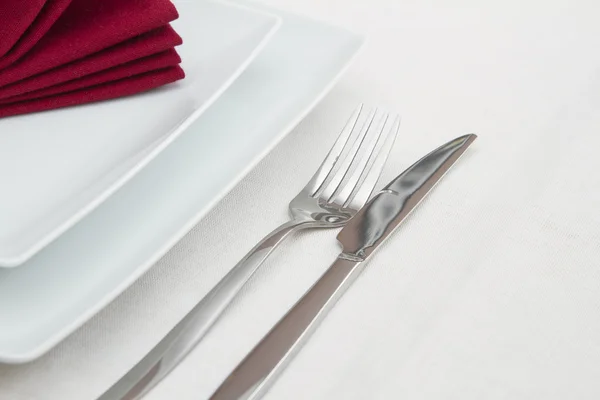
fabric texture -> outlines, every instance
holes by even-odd
[[[0,105],[0,118],[22,114],[43,111],[112,99],[136,94],[168,84],[184,78],[185,75],[181,67],[175,66],[152,71],[135,76],[90,87],[48,97],[4,105]]]
[[[52,86],[104,70],[125,63],[170,49],[183,43],[181,37],[175,32],[171,26],[167,25],[156,29],[99,52],[67,64],[0,88],[0,96],[1,102],[13,101],[8,98]]]
[[[3,17],[2,10],[0,10],[0,23],[2,27],[0,30],[3,45],[0,49],[0,69],[4,68],[15,62],[25,55],[45,35],[70,4],[72,0],[49,0],[45,1],[42,8],[37,14],[35,19],[31,22],[31,16],[40,4],[40,0],[1,0],[2,8],[7,13]],[[13,41],[18,34],[19,36],[16,42]],[[15,15],[18,13],[23,13],[23,15]],[[3,54],[2,49],[7,50]],[[7,48],[11,42],[10,49]]]
[[[28,1],[18,0],[3,0],[0,4],[0,29],[0,57],[5,55],[14,45],[30,26],[46,2],[46,0],[32,0]]]
[[[178,17],[177,10],[169,0],[74,0],[43,38],[19,61],[0,71],[0,86],[6,85],[82,58],[100,51],[137,36],[170,23]]]
[[[127,63],[76,79],[70,81],[20,95],[0,100],[0,104],[9,104],[70,92],[81,89],[89,88],[101,84],[108,83],[148,72],[166,68],[171,66],[175,66],[181,62],[181,59],[174,49],[165,51]]]

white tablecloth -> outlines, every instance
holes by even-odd
[[[461,399],[600,399],[600,28],[597,1],[543,0],[476,1],[356,0],[271,0],[272,4],[367,34],[370,40],[361,55],[329,96],[269,155],[220,204],[142,279],[82,328],[41,359],[23,366],[0,366],[0,400],[91,400],[103,392],[164,336],[263,235],[286,219],[287,203],[306,182],[325,155],[347,117],[358,102],[383,105],[403,114],[401,133],[383,177],[386,182],[421,155],[454,136],[476,131],[480,136],[475,145],[377,255],[268,394],[267,400]],[[334,230],[296,235],[274,255],[192,355],[146,398],[150,400],[194,400],[207,398],[243,356],[321,274],[338,253]]]

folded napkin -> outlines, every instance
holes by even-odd
[[[173,4],[168,0],[73,0],[69,6],[42,39],[21,59],[0,71],[0,86],[4,86],[82,58],[110,47],[147,32],[165,25],[179,17]]]
[[[14,103],[66,93],[81,89],[94,87],[100,84],[111,82],[138,75],[148,72],[158,70],[177,65],[182,61],[174,48],[166,51],[113,67],[97,73],[89,75],[60,84],[52,86],[20,95],[0,100],[0,105]]]
[[[159,87],[176,81],[184,78],[185,74],[179,66],[175,66],[162,69],[107,83],[88,88],[44,98],[5,105],[0,105],[0,118],[10,116],[53,109],[112,99],[135,94]]]
[[[178,12],[170,0],[0,0],[0,118],[4,117],[113,99],[140,93],[183,79],[186,75],[180,66],[181,59],[174,48],[184,41],[168,24],[178,18]]]
[[[81,59],[0,88],[0,103],[12,102],[12,97],[18,96],[45,88],[54,86],[123,64],[151,55],[162,52],[182,44],[182,38],[168,25],[151,31]]]
[[[0,0],[0,69],[4,68],[18,60],[30,50],[48,31],[62,14],[71,2],[71,0]]]

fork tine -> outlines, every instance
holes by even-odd
[[[358,210],[368,201],[377,183],[385,165],[388,157],[392,149],[399,131],[400,124],[401,120],[397,115],[391,127],[385,135],[385,141],[381,147],[372,165],[362,173],[367,174],[360,187],[354,196],[347,201],[344,207]]]
[[[377,109],[374,108],[369,115],[355,139],[349,151],[344,158],[342,162],[330,181],[323,188],[319,196],[327,199],[331,198],[340,186],[344,178],[352,166],[363,144],[366,137],[371,130],[372,124],[377,113]]]
[[[368,170],[369,162],[378,154],[377,147],[385,138],[385,128],[389,115],[385,114],[379,119],[373,135],[370,141],[360,160],[356,163],[356,167],[352,169],[352,174],[344,184],[342,188],[335,193],[328,201],[330,203],[332,202],[341,205],[345,205],[349,200],[351,195],[355,190],[362,178]],[[348,170],[346,175],[350,173],[351,170]]]
[[[306,186],[305,190],[312,196],[319,190],[333,170],[343,151],[355,127],[363,108],[363,104],[360,104],[355,110],[341,132],[322,164]]]

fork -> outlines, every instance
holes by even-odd
[[[343,226],[367,202],[375,187],[395,141],[400,125],[400,119],[397,115],[392,122],[387,113],[379,113],[377,109],[372,109],[362,124],[357,123],[364,114],[362,103],[353,113],[320,167],[308,183],[289,204],[290,220],[277,228],[261,240],[150,352],[125,375],[103,394],[98,400],[138,400],[161,380],[193,349],[228,306],[245,284],[274,249],[292,233],[302,229],[317,228],[334,228]]]

